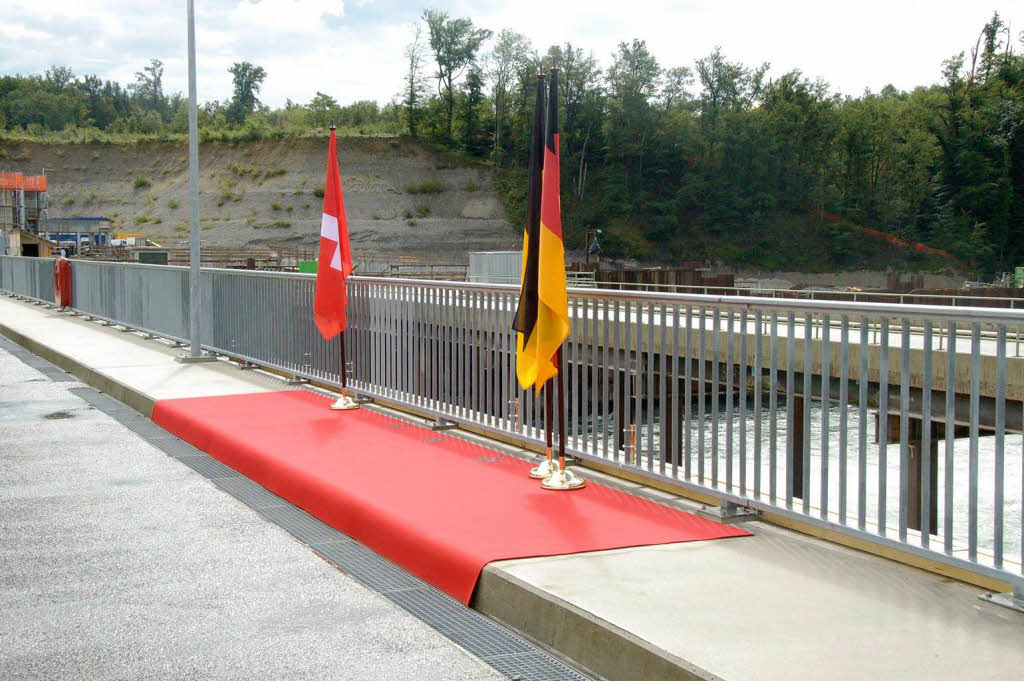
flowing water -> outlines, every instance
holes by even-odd
[[[832,404],[828,410],[828,486],[827,513],[830,520],[838,521],[840,510],[840,468],[844,460],[839,445],[841,412],[846,411],[846,524],[857,527],[861,435],[859,408]],[[754,497],[754,448],[755,429],[752,398],[747,405],[745,463],[740,461],[740,424],[738,405],[734,403],[732,421],[727,421],[725,399],[718,406],[717,456],[713,455],[711,407],[706,408],[704,428],[704,485],[711,486],[713,460],[717,458],[718,488],[726,489],[727,439],[731,427],[732,444],[733,490],[739,492],[740,468],[745,468],[746,497]],[[1003,548],[1006,563],[1021,563],[1022,476],[1022,435],[1006,434],[1004,442]],[[977,538],[981,562],[988,562],[994,546],[996,449],[994,436],[978,437]],[[957,438],[953,442],[952,531],[955,552],[966,557],[968,538],[970,438]],[[880,484],[880,447],[875,441],[874,412],[867,411],[865,427],[865,521],[867,532],[878,532]],[[822,437],[823,423],[820,399],[811,401],[810,425],[810,513],[819,518],[821,514]],[[898,537],[900,494],[900,446],[898,440],[886,446],[885,525],[887,536]],[[787,423],[785,401],[780,396],[775,416],[776,434],[776,504],[784,506],[787,486],[786,463]],[[941,550],[946,517],[946,440],[939,438],[937,469],[933,474],[938,481],[937,526],[932,529],[932,548]],[[769,502],[771,419],[765,397],[760,418],[760,459],[761,499]],[[637,449],[643,458],[649,452],[655,453],[655,470],[660,443],[659,411],[655,408],[653,432],[647,427],[648,413],[643,411],[637,429]],[[700,433],[699,412],[693,408],[690,420],[690,460],[692,479],[696,482],[698,467],[697,453]],[[613,423],[599,419],[587,419],[587,441],[597,428],[598,439],[606,434],[611,449]],[[681,439],[678,476],[683,478],[687,453]],[[919,533],[909,530],[910,542],[920,543]],[[794,501],[794,509],[803,507],[799,498]]]

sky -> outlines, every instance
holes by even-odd
[[[498,32],[506,27],[525,34],[541,52],[551,44],[570,42],[608,65],[618,43],[642,38],[663,67],[688,66],[720,45],[727,58],[752,66],[769,61],[774,76],[798,67],[808,77],[825,79],[834,91],[853,96],[891,84],[902,90],[938,81],[943,59],[972,47],[983,25],[997,10],[1017,37],[1024,28],[1024,0],[994,0],[992,5],[969,0],[865,0],[841,3],[827,0],[680,0],[576,0],[559,2],[550,0],[440,0],[424,4],[402,0],[196,0],[198,96],[201,102],[231,98],[230,64],[249,60],[267,71],[260,99],[268,106],[282,106],[286,99],[306,103],[320,90],[345,103],[369,98],[385,104],[400,90],[404,68],[403,51],[425,6],[472,18],[476,25]],[[76,74],[92,74],[126,83],[153,57],[165,62],[165,91],[187,91],[186,1],[80,0],[43,3],[36,0],[4,0],[0,5],[0,74],[40,73],[53,64],[70,65]]]

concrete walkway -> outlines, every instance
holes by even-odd
[[[120,679],[139,678],[254,679],[499,679],[500,675],[409,614],[336,569],[279,529],[67,390],[77,383],[54,383],[0,349],[0,679]]]
[[[759,522],[748,525],[755,537],[493,563],[485,569],[473,605],[608,679],[854,679],[1019,680],[1024,666],[1024,616],[978,600],[981,589]],[[51,354],[54,362],[72,367],[107,392],[119,390],[133,397],[143,413],[155,398],[287,388],[280,379],[232,368],[226,363],[183,366],[172,363],[176,349],[36,306],[0,297],[0,331]],[[689,511],[695,505],[662,492],[609,478],[609,482]],[[523,455],[521,451],[490,442],[489,446]],[[209,513],[206,521],[217,526],[220,513]]]

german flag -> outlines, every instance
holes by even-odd
[[[521,294],[513,326],[517,334],[517,377],[524,390],[532,386],[539,389],[558,372],[555,356],[569,333],[568,303],[560,209],[558,109],[557,71],[552,68],[548,100],[546,133],[541,140],[541,123],[544,112],[544,77],[538,76],[531,154],[530,178],[527,206],[527,224],[524,236]]]

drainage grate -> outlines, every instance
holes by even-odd
[[[28,366],[38,371],[54,382],[77,382],[77,379],[51,363],[31,353],[5,337],[0,336],[0,348],[7,352]]]
[[[149,443],[208,478],[219,488],[249,506],[305,544],[330,563],[379,593],[506,676],[523,681],[588,681],[586,677],[528,642],[516,634],[462,604],[362,545],[189,444],[162,429],[121,403],[89,387],[76,387],[68,390],[138,434]]]

